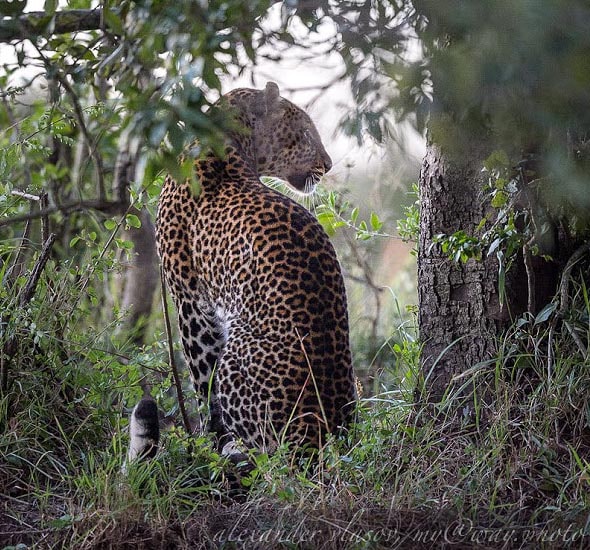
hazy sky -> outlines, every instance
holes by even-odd
[[[344,81],[338,82],[325,91],[321,91],[321,86],[328,83],[344,72],[344,66],[339,54],[310,56],[310,51],[290,46],[284,53],[282,61],[276,62],[261,58],[257,66],[239,78],[226,78],[223,82],[225,91],[238,86],[263,88],[269,79],[278,83],[283,96],[305,108],[315,122],[334,163],[332,174],[338,178],[346,169],[346,164],[355,164],[355,170],[364,172],[372,166],[378,164],[383,152],[374,144],[369,136],[364,139],[362,145],[358,145],[356,139],[345,136],[338,129],[338,124],[344,113],[352,107],[354,103],[348,83]],[[418,159],[423,155],[425,145],[423,138],[409,128],[403,132],[405,145],[409,154]],[[278,28],[281,23],[280,14],[281,4],[274,4],[264,22],[266,28]],[[324,23],[318,29],[318,35],[313,39],[320,44],[324,36],[326,41],[336,31],[331,23]],[[306,31],[303,25],[295,23],[290,28],[290,32],[296,36],[305,37]],[[263,49],[258,52],[263,55],[277,53]]]

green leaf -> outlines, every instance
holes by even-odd
[[[81,238],[80,236],[76,236],[72,238],[69,243],[69,247],[72,248],[78,243]]]
[[[141,221],[136,215],[132,214],[127,214],[126,217],[126,222],[128,226],[136,228],[140,228],[141,226]]]
[[[548,303],[536,316],[534,321],[534,325],[540,324],[548,319],[557,308],[557,304],[552,302]]]
[[[335,234],[334,221],[334,214],[330,211],[324,211],[317,214],[317,218],[320,223],[326,232],[329,236],[333,236]]]
[[[120,239],[115,239],[115,243],[118,248],[128,250],[132,249],[134,246],[133,242],[131,241]]]
[[[102,13],[102,14],[107,25],[112,33],[121,36],[125,34],[123,24],[119,16],[115,13],[107,8],[105,8]]]
[[[44,5],[44,10],[47,14],[51,14],[55,13],[58,4],[57,0],[45,0]]]
[[[373,230],[374,231],[379,231],[383,225],[383,222],[381,222],[378,216],[375,212],[372,212],[370,218],[370,223]]]
[[[497,191],[494,195],[491,201],[491,203],[492,207],[496,208],[500,208],[506,205],[506,204],[508,200],[508,196],[505,192],[501,191]]]
[[[335,205],[336,201],[335,194],[332,190],[328,195],[328,203],[331,209],[334,210],[335,210]]]
[[[507,184],[508,184],[508,180],[505,178],[499,178],[495,180],[494,184],[497,190],[504,190]]]
[[[117,226],[117,222],[111,219],[108,219],[104,221],[104,225],[106,229],[110,231],[114,230]]]
[[[194,197],[199,197],[201,193],[201,185],[199,179],[196,177],[192,177],[191,180],[191,192]]]

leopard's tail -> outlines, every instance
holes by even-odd
[[[129,426],[130,436],[130,442],[126,461],[122,471],[126,472],[128,465],[132,462],[153,458],[156,454],[158,450],[160,431],[157,405],[153,398],[147,396],[142,398],[134,408],[131,414]]]

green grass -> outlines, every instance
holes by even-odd
[[[442,409],[447,413],[460,404],[459,414],[433,416],[431,409],[421,409],[391,393],[362,401],[358,421],[346,440],[332,441],[322,450],[319,463],[300,462],[283,447],[274,456],[257,456],[257,469],[249,480],[249,491],[230,499],[230,468],[213,451],[207,437],[196,438],[191,444],[177,430],[165,435],[160,457],[148,464],[134,465],[127,476],[120,474],[127,440],[120,424],[105,428],[103,418],[80,407],[74,430],[71,416],[52,417],[48,409],[58,406],[48,391],[29,403],[20,402],[21,412],[14,411],[0,440],[3,517],[0,528],[4,542],[42,548],[160,547],[164,540],[175,547],[347,548],[431,547],[443,543],[460,547],[501,547],[507,537],[511,547],[583,547],[581,534],[587,532],[590,508],[590,439],[588,429],[589,364],[557,347],[568,345],[567,335],[554,341],[556,359],[551,377],[544,378],[546,365],[542,357],[505,344],[530,341],[531,334],[509,335],[496,360],[473,370],[470,381],[493,403],[470,402],[480,411],[462,414],[466,403],[450,396]]]
[[[126,476],[121,473],[127,442],[125,411],[137,398],[141,367],[161,368],[161,347],[122,352],[115,343],[88,331],[59,332],[62,317],[42,314],[43,299],[20,314],[23,327],[34,320],[35,330],[20,330],[15,357],[9,364],[9,390],[0,397],[0,546],[27,548],[336,548],[536,548],[587,547],[590,533],[590,367],[588,355],[590,304],[584,283],[573,283],[567,323],[523,317],[498,343],[497,357],[476,366],[459,378],[443,403],[423,408],[412,402],[418,371],[419,343],[401,328],[382,347],[387,367],[378,378],[379,394],[365,396],[358,406],[358,419],[346,439],[329,441],[315,462],[281,447],[273,456],[254,456],[257,466],[240,491],[232,468],[215,453],[207,436],[186,437],[178,427],[164,432],[161,452],[152,463],[133,465]],[[174,404],[166,380],[155,388],[161,405],[173,416]]]

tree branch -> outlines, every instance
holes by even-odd
[[[75,211],[96,210],[109,215],[117,214],[123,210],[125,205],[121,205],[119,202],[111,201],[87,200],[89,201],[74,201],[57,206],[51,206],[31,213],[0,219],[0,227],[7,226],[29,220],[34,219],[42,218],[54,213],[59,212],[65,215]]]
[[[39,257],[27,282],[20,295],[19,302],[20,306],[24,307],[30,302],[35,291],[42,272],[49,258],[51,249],[56,239],[56,234],[50,233],[46,242],[44,242],[42,250]]]
[[[28,12],[17,17],[0,19],[0,42],[9,42],[35,38],[37,36],[45,36],[57,34],[64,34],[82,31],[98,30],[104,27],[100,9],[74,9],[56,12],[54,16],[54,23],[52,28],[48,27],[48,16],[46,12]]]
[[[27,306],[30,302],[36,290],[37,285],[48,260],[53,245],[56,239],[56,235],[51,233],[43,244],[42,252],[37,260],[26,284],[22,290],[19,297],[19,304],[21,308]],[[17,343],[17,335],[12,335],[0,348],[0,394],[4,396],[8,388],[8,373],[9,365],[8,361],[14,356]],[[6,318],[0,320],[2,322],[6,322]]]
[[[84,113],[77,95],[65,77],[63,77],[57,70],[56,74],[57,80],[63,87],[69,95],[73,105],[75,115],[83,137],[86,143],[90,157],[94,160],[97,177],[98,197],[98,201],[104,201],[106,196],[106,191],[104,181],[104,165],[101,154],[94,145],[93,141],[84,119]]]

